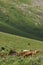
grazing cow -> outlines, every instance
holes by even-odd
[[[27,56],[37,55],[35,54],[39,53],[39,50],[31,51],[26,50],[23,52],[24,56],[28,57]]]
[[[9,55],[13,55],[16,54],[16,51],[10,50]]]
[[[10,51],[8,55],[12,55],[19,56],[21,55],[15,51],[11,50]]]
[[[24,57],[32,56],[32,52],[28,51],[27,51],[23,53]]]

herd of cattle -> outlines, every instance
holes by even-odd
[[[27,57],[28,56],[36,55],[38,53],[42,52],[43,54],[43,50],[35,50],[35,51],[23,50],[20,52],[16,52],[16,51],[11,49],[8,54],[0,54],[1,57],[9,56],[10,55],[21,56]],[[4,47],[1,48],[3,52],[5,49]]]

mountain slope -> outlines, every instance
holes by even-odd
[[[18,0],[0,0],[0,31],[4,32],[9,33],[15,34],[21,36],[32,38],[40,40],[43,40],[43,7],[39,6],[41,7],[36,6],[38,7],[33,7],[32,5],[32,1],[30,0],[29,1],[27,0],[23,1],[25,0],[22,1]]]

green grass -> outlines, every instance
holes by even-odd
[[[30,6],[31,5],[24,2],[24,0],[22,2],[18,0],[19,1],[12,0],[14,1],[10,0],[12,1],[8,0],[10,1],[6,0],[2,1],[4,0],[0,0],[0,31],[4,32],[11,33],[21,36],[35,39],[42,40],[43,40],[43,17],[42,19],[43,15],[43,7],[32,7],[32,5]],[[29,2],[30,4],[30,0]],[[25,7],[25,5],[26,5],[26,6]],[[26,0],[25,0],[25,1],[26,1]],[[27,2],[28,2],[28,1],[27,1]]]
[[[7,33],[0,32],[0,50],[1,48],[1,47],[5,47],[5,49],[4,53],[9,53],[10,49],[12,49],[18,51],[18,52],[25,49],[32,50],[34,50],[43,49],[43,42],[41,41],[36,40],[28,38],[22,37],[16,35],[12,35]],[[36,55],[31,57],[31,56],[26,58],[22,57],[11,56],[1,57],[0,58],[0,64],[3,65],[12,65],[10,64],[15,65],[16,64],[17,65],[21,65],[19,64],[24,65],[28,65],[28,64],[32,65],[30,64],[34,65],[32,64],[36,65],[34,64],[38,65],[42,64],[43,60],[43,54],[41,53],[37,54]],[[0,52],[1,53],[2,53],[1,49]],[[28,45],[29,44],[31,45]]]
[[[5,49],[4,53],[9,53],[10,49],[17,50],[15,51],[20,51],[25,49],[32,50],[36,50],[40,49],[43,50],[43,6],[32,6],[32,0],[0,0],[0,53],[2,53],[1,48],[1,47],[5,47]],[[36,56],[33,55],[32,57],[30,56],[26,58],[19,56],[21,57],[12,56],[0,57],[0,65],[43,65],[43,53],[39,53],[39,54],[34,55]]]
[[[1,62],[0,60],[1,64],[1,65],[12,65],[10,64],[15,65],[21,65],[19,64],[24,65],[22,64],[26,65],[30,64],[31,65],[40,65],[40,63],[42,63],[40,60],[41,59],[37,57],[36,60],[33,56],[33,60],[30,56],[30,60],[28,59],[29,57],[27,59],[21,58],[19,61],[19,58],[15,58],[13,55],[12,57],[10,56],[6,58],[1,58]],[[2,64],[2,63],[3,63],[4,64]],[[42,65],[43,64],[41,64],[41,65]]]
[[[0,32],[0,46],[4,46],[3,45],[10,47],[9,46],[14,48],[17,49],[43,49],[43,41],[40,41],[36,40],[23,37],[17,36],[18,35],[13,35],[5,33]],[[30,43],[30,46],[28,46],[28,43]],[[21,46],[20,47],[20,45],[21,45]]]
[[[0,32],[0,48],[1,46],[5,45],[5,46],[8,46],[9,48],[12,47],[16,49],[43,49],[43,41],[38,41],[39,40],[29,39],[29,38],[21,37],[16,35],[11,35],[12,34],[2,33],[2,32]],[[28,46],[28,43],[30,43],[30,46]],[[9,47],[9,46],[11,46]]]

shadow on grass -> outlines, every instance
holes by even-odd
[[[4,27],[2,28],[2,27],[0,27],[0,32],[8,33],[13,35],[18,35],[18,36],[26,37],[26,38],[31,38],[32,39],[43,41],[43,35],[40,35],[40,34],[37,35],[37,34],[26,33],[26,32],[20,30],[17,30],[15,29],[15,30],[8,27]],[[39,37],[38,35],[40,35]]]

